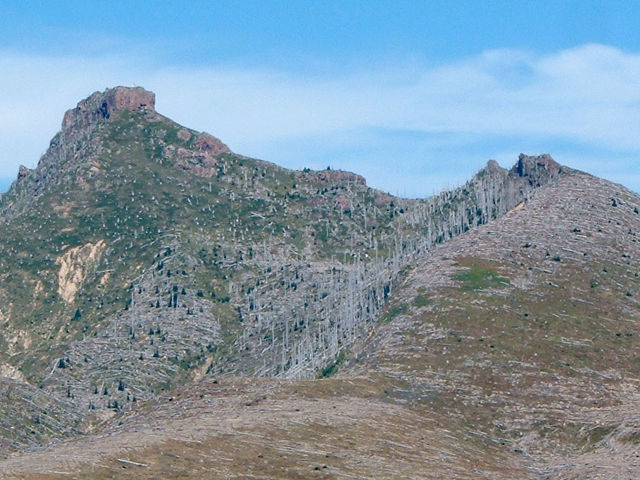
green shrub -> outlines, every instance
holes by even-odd
[[[462,290],[471,291],[492,288],[498,288],[509,284],[509,280],[507,278],[501,277],[494,271],[489,268],[474,263],[466,270],[456,273],[453,278],[462,284]]]

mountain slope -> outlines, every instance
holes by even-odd
[[[422,258],[394,296],[389,311],[398,313],[390,324],[382,327],[363,348],[348,374],[376,372],[391,380],[407,399],[421,407],[447,413],[526,459],[535,459],[535,471],[553,478],[637,478],[640,468],[635,453],[638,428],[633,412],[637,407],[640,366],[638,354],[640,327],[640,243],[640,197],[622,187],[581,173],[573,173],[538,191],[531,201],[491,224],[470,232]]]
[[[3,229],[0,239],[0,316],[3,326],[0,366],[6,374],[42,388],[86,412],[104,408],[118,410],[138,399],[147,399],[208,372],[310,377],[328,365],[376,319],[400,271],[412,261],[413,256],[470,228],[500,216],[536,188],[562,174],[562,169],[548,157],[522,157],[510,172],[492,162],[464,187],[424,201],[401,200],[366,187],[363,177],[340,171],[290,171],[269,163],[234,154],[217,138],[182,127],[154,111],[155,95],[140,88],[118,88],[92,94],[65,114],[61,129],[34,171],[23,168],[10,190],[0,201]]]
[[[217,391],[225,383],[239,392],[221,389],[220,402],[230,402],[229,417],[261,414],[245,407],[243,390],[258,395],[241,377],[268,377],[278,398],[274,409],[288,411],[285,421],[300,422],[291,406],[300,400],[295,392],[304,390],[319,402],[311,409],[319,416],[334,402],[360,404],[362,416],[346,417],[355,430],[343,440],[369,447],[349,458],[350,468],[333,465],[346,476],[379,446],[378,428],[389,432],[388,443],[398,442],[394,423],[413,438],[404,460],[394,463],[394,449],[384,450],[371,475],[384,463],[396,464],[387,476],[416,476],[435,461],[438,448],[450,449],[452,458],[433,470],[433,479],[450,467],[462,478],[470,451],[484,462],[478,473],[490,478],[513,478],[558,464],[549,451],[571,456],[593,452],[604,433],[586,420],[567,422],[561,407],[582,408],[595,398],[601,406],[614,406],[636,374],[633,353],[636,339],[638,197],[622,188],[559,165],[548,156],[521,156],[509,171],[492,161],[462,187],[424,200],[400,199],[367,187],[363,177],[343,171],[293,171],[233,153],[217,138],[182,127],[156,112],[154,95],[142,89],[119,87],[91,95],[65,114],[61,130],[34,171],[22,168],[10,191],[0,199],[0,387],[8,401],[0,403],[0,447],[3,454],[45,445],[52,440],[92,434],[98,446],[104,429],[158,413],[156,427],[168,431],[175,407],[164,402],[185,390]],[[303,423],[295,440],[285,431],[269,436],[270,421],[255,420],[281,454],[306,435],[331,443],[334,435],[318,438],[318,422]],[[421,429],[433,429],[434,455],[418,461],[409,450],[421,450]],[[338,416],[322,416],[328,428],[343,429],[345,409]],[[196,396],[180,405],[215,416]],[[323,382],[286,380],[334,377]],[[522,413],[538,404],[542,414]],[[388,410],[396,420],[378,420]],[[414,430],[398,418],[413,418]]]
[[[635,358],[640,312],[638,301],[640,197],[617,185],[577,172],[571,172],[539,190],[500,219],[471,230],[416,257],[414,267],[403,274],[382,317],[366,337],[351,345],[351,353],[321,380],[251,380],[229,377],[192,383],[188,392],[175,391],[172,398],[140,405],[105,431],[71,442],[37,454],[15,457],[0,465],[18,478],[37,478],[31,474],[49,472],[48,478],[64,478],[50,472],[61,471],[97,478],[151,478],[183,475],[193,478],[264,476],[271,478],[563,478],[634,478],[638,475],[637,448],[638,363]]]

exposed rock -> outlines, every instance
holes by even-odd
[[[204,132],[197,134],[195,142],[196,148],[191,148],[179,147],[176,149],[173,145],[168,145],[166,151],[170,157],[175,153],[175,165],[200,177],[211,178],[216,174],[217,159],[218,155],[225,153],[231,153],[231,150],[221,141],[217,138]],[[178,138],[186,142],[191,139],[191,134],[185,129],[178,131]]]
[[[223,153],[229,153],[230,149],[222,142],[218,138],[206,133],[202,133],[198,135],[196,140],[196,144],[199,150],[207,156],[214,156]]]
[[[489,171],[497,171],[502,170],[502,169],[496,160],[490,159],[492,160],[488,160],[485,169]]]
[[[22,165],[20,165],[17,180],[21,180],[27,177],[33,173],[34,172],[30,169]]]
[[[339,170],[320,170],[322,171],[304,172],[303,174],[314,176],[316,180],[327,183],[345,184],[352,183],[366,186],[366,182],[365,178],[357,174],[351,172]]]
[[[67,131],[73,129],[80,129],[84,128],[100,119],[108,119],[114,111],[122,110],[139,111],[148,110],[155,111],[155,94],[140,87],[120,87],[108,89],[103,92],[96,92],[87,98],[79,102],[75,108],[67,111],[63,117],[62,126],[62,131]]]
[[[182,129],[177,133],[178,138],[186,142],[190,140],[192,136],[190,132],[186,129]]]
[[[98,262],[106,246],[105,242],[101,240],[95,244],[89,243],[85,245],[72,248],[68,250],[60,257],[55,262],[60,265],[60,270],[58,274],[58,294],[62,297],[65,302],[69,303],[73,302],[78,291],[91,270]]]
[[[16,368],[8,364],[0,363],[0,377],[10,378],[14,380],[25,382],[26,381],[24,375]]]
[[[528,177],[531,185],[537,187],[555,177],[562,171],[562,167],[556,162],[553,159],[549,154],[545,154],[537,156],[529,156],[521,153],[517,163],[513,168],[514,172],[521,177]]]

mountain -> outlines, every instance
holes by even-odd
[[[24,452],[1,463],[0,468],[21,478],[60,470],[93,477],[127,476],[243,477],[252,470],[272,478],[347,478],[591,478],[632,475],[637,428],[632,415],[638,371],[635,355],[638,323],[640,198],[622,187],[557,164],[549,155],[521,156],[509,171],[492,161],[462,187],[424,200],[401,199],[367,187],[363,177],[344,171],[293,171],[234,153],[217,138],[181,126],[155,111],[155,96],[141,88],[118,87],[93,94],[64,115],[61,129],[34,170],[23,168],[0,204],[0,374],[0,452]],[[66,438],[70,440],[38,453],[23,453]]]

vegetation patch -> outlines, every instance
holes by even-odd
[[[341,350],[335,360],[335,361],[330,364],[324,368],[318,373],[317,378],[326,378],[330,377],[335,374],[346,361],[350,358],[350,354],[346,353],[345,350]]]
[[[457,273],[454,275],[453,279],[461,283],[461,288],[466,291],[472,291],[490,288],[497,288],[510,285],[510,284],[508,279],[500,276],[493,270],[474,262],[468,269]]]
[[[393,319],[402,314],[406,313],[408,310],[408,306],[405,304],[399,304],[401,305],[396,305],[389,308],[381,317],[381,321],[386,323],[390,323]]]
[[[415,296],[413,301],[413,305],[418,308],[427,306],[433,303],[433,301],[427,296],[423,294],[419,294]]]

